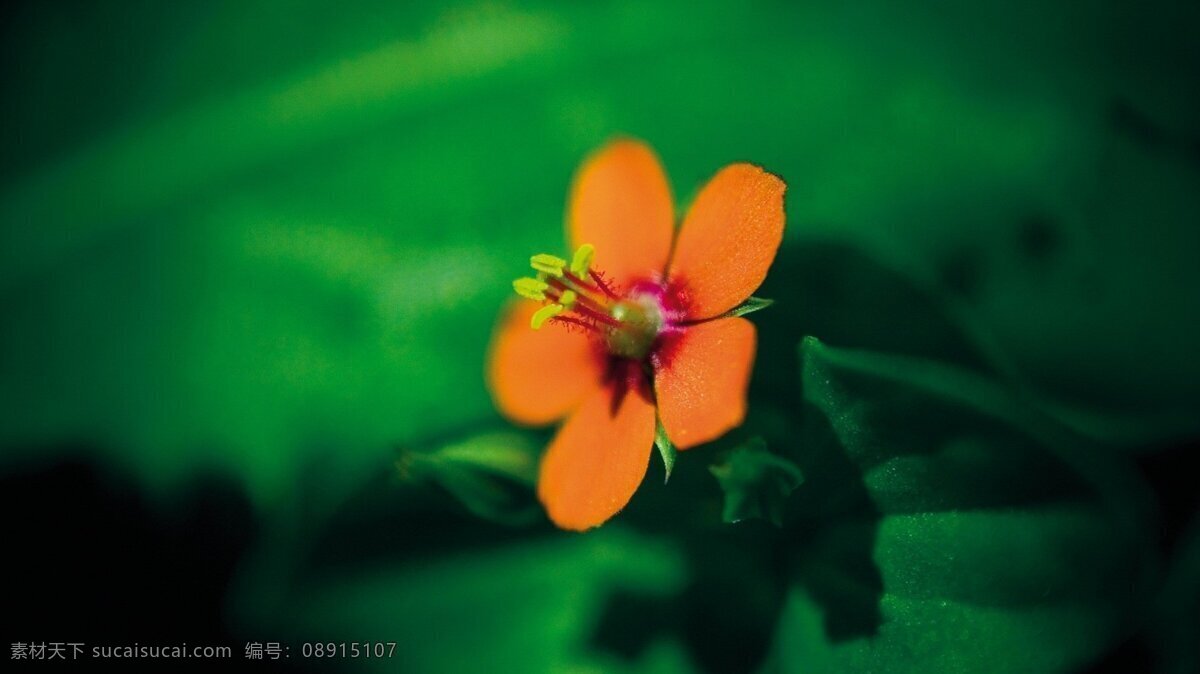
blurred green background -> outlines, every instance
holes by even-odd
[[[289,668],[407,671],[1076,671],[1139,658],[1165,671],[1193,671],[1200,587],[1194,472],[1181,469],[1200,435],[1200,12],[1195,3],[863,3],[831,8],[814,3],[316,3],[305,2],[35,3],[5,8],[0,186],[0,455],[9,523],[34,541],[9,552],[27,573],[71,567],[64,555],[139,586],[140,569],[170,588],[201,575],[209,584],[152,621],[114,622],[104,596],[66,592],[6,607],[6,641],[60,639],[56,626],[146,643],[150,635],[293,643]],[[493,409],[481,375],[493,323],[529,253],[561,249],[564,200],[574,168],[589,151],[618,134],[643,138],[659,152],[681,205],[723,164],[757,162],[788,181],[786,242],[761,294],[777,304],[753,317],[762,336],[748,426],[716,446],[683,454],[667,488],[656,463],[626,514],[584,537],[551,531],[530,499],[530,479],[547,434],[509,428]],[[770,503],[781,521],[720,522],[725,493],[707,469],[752,436],[802,470],[804,483]],[[302,660],[302,641],[398,641],[391,660]]]

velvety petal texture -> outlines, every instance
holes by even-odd
[[[604,359],[595,342],[579,332],[551,323],[536,331],[530,327],[530,319],[539,306],[532,302],[519,302],[508,308],[494,336],[487,375],[489,387],[499,412],[516,422],[531,425],[545,425],[564,417],[591,391],[599,389],[603,368]]]
[[[723,318],[686,328],[662,355],[662,365],[657,367],[655,379],[659,416],[670,439],[680,449],[686,449],[712,440],[741,424],[745,416],[747,392],[756,346],[756,333],[753,324],[742,318]]]
[[[538,496],[551,520],[561,528],[581,531],[602,524],[626,505],[645,476],[653,447],[655,427],[655,407],[635,391],[624,394],[614,414],[612,386],[593,392],[563,425],[549,447],[542,461],[538,483]]]
[[[589,243],[596,247],[593,268],[603,271],[613,283],[626,286],[633,281],[649,278],[658,279],[664,271],[670,252],[674,227],[674,207],[669,185],[658,158],[649,147],[638,141],[623,139],[608,144],[586,160],[575,180],[570,197],[568,219],[568,238],[572,248]]]
[[[709,181],[697,196],[682,225],[671,263],[669,282],[681,289],[691,319],[711,318],[731,309],[751,295],[762,283],[781,243],[784,229],[784,181],[752,164],[739,163],[727,166]]]

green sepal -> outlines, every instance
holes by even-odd
[[[767,308],[773,304],[775,300],[751,296],[736,307],[721,315],[720,318],[735,317],[743,316]]]
[[[663,460],[665,473],[664,484],[668,482],[674,467],[677,455],[677,449],[671,441],[660,419],[656,418],[655,444]]]

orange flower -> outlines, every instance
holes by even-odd
[[[717,438],[743,421],[756,341],[755,327],[744,318],[726,315],[760,286],[781,242],[784,224],[784,181],[752,164],[735,163],[720,170],[698,194],[675,237],[674,205],[666,178],[654,151],[640,142],[620,139],[588,158],[575,180],[569,200],[568,239],[576,253],[570,262],[551,255],[535,255],[530,262],[539,275],[514,282],[518,294],[537,302],[522,302],[508,309],[494,337],[488,369],[489,385],[499,411],[516,422],[537,426],[566,418],[542,459],[537,493],[551,520],[563,529],[584,530],[605,522],[627,504],[646,474],[658,424],[677,448],[686,449]]]

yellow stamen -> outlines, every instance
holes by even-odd
[[[531,319],[531,327],[536,330],[541,328],[544,323],[562,313],[566,309],[562,306],[557,304],[552,304],[543,307],[534,314]]]
[[[567,264],[566,261],[559,257],[547,254],[539,254],[531,257],[530,263],[532,268],[540,272],[557,277],[562,277],[564,268]]]
[[[536,301],[545,301],[545,292],[549,286],[543,281],[533,278],[526,277],[515,280],[512,284],[515,292],[522,297]]]
[[[594,255],[594,246],[591,244],[582,244],[575,252],[570,267],[571,272],[576,276],[580,278],[586,278]]]
[[[569,309],[574,305],[577,299],[577,292],[570,290],[565,290],[560,297],[559,302],[564,308]]]

